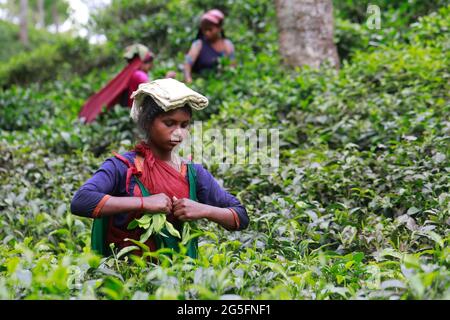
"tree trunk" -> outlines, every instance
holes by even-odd
[[[333,17],[333,8],[331,0],[275,0],[277,15],[279,34],[280,51],[286,63],[291,66],[301,66],[306,65],[317,68],[323,63],[327,61],[337,68],[339,67],[339,59],[336,47],[333,41],[334,22]]]
[[[44,29],[45,27],[45,15],[44,4],[44,0],[38,0],[37,5],[38,3],[38,24],[40,28]]]
[[[20,0],[20,40],[24,45],[28,45],[29,42],[28,37],[28,0]]]
[[[53,20],[55,27],[56,33],[59,33],[59,16],[57,6],[57,1],[54,1],[53,5],[52,6],[52,12]]]

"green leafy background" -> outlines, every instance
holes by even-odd
[[[92,17],[91,28],[107,35],[109,41],[103,46],[90,45],[83,39],[49,39],[32,50],[13,54],[3,53],[0,65],[0,236],[0,299],[214,299],[235,298],[266,299],[449,299],[450,186],[449,27],[450,8],[440,1],[377,1],[383,13],[381,30],[369,30],[365,24],[367,3],[363,1],[335,1],[335,38],[342,60],[341,71],[285,68],[282,64],[278,49],[275,13],[272,1],[224,1],[219,5],[213,1],[134,1],[114,0],[109,8]],[[262,175],[261,165],[222,167],[204,164],[225,187],[246,205],[251,221],[248,230],[230,233],[210,223],[201,222],[200,257],[196,261],[180,255],[153,254],[160,259],[159,265],[135,256],[101,258],[90,251],[90,220],[72,215],[69,208],[72,195],[114,150],[121,152],[129,149],[136,141],[137,133],[125,108],[116,107],[87,127],[76,120],[83,102],[124,66],[119,54],[124,45],[137,40],[150,46],[158,55],[150,78],[160,78],[169,70],[176,70],[196,32],[196,23],[204,8],[218,7],[227,13],[225,29],[237,48],[238,68],[228,69],[224,60],[218,74],[195,79],[193,88],[207,95],[211,103],[207,111],[195,115],[195,120],[204,120],[204,128],[272,128],[280,130],[280,168],[268,175]]]

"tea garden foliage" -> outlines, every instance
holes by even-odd
[[[137,134],[125,108],[116,107],[88,126],[79,123],[76,116],[85,99],[110,79],[124,64],[118,63],[67,79],[44,81],[26,86],[10,86],[0,92],[0,249],[0,299],[205,299],[236,298],[265,299],[449,299],[450,152],[449,59],[449,6],[413,22],[401,36],[370,46],[371,31],[342,15],[337,17],[337,34],[346,34],[340,26],[356,30],[354,34],[367,40],[366,48],[347,40],[345,50],[349,53],[339,72],[326,68],[319,70],[284,68],[277,52],[274,10],[268,2],[250,1],[240,10],[240,2],[226,1],[224,6],[233,21],[227,31],[236,44],[239,63],[237,69],[228,69],[224,60],[218,76],[210,75],[194,80],[193,87],[208,96],[211,106],[204,114],[195,114],[195,120],[203,120],[204,128],[274,128],[280,130],[280,167],[270,174],[263,174],[263,165],[221,167],[204,163],[224,186],[247,206],[251,222],[247,230],[240,232],[221,231],[213,224],[201,222],[200,257],[196,260],[176,254],[170,258],[161,252],[152,254],[161,260],[158,265],[136,256],[99,257],[90,250],[90,220],[72,215],[68,208],[74,192],[114,150],[125,151],[135,143]],[[180,51],[194,31],[185,28],[209,1],[181,1],[155,2],[141,16],[134,18],[133,10],[148,2],[141,0],[127,6],[125,1],[113,1],[109,10],[119,10],[129,22],[114,30],[110,29],[112,41],[121,44],[138,36],[140,28],[149,30],[147,41],[160,34],[166,47],[161,49],[152,78],[161,77],[180,62]],[[183,9],[191,15],[169,23],[164,16]],[[174,30],[152,33],[155,25]],[[107,12],[96,20],[114,17]],[[257,14],[243,18],[256,7]],[[158,12],[158,3],[166,10]],[[231,13],[238,15],[234,22]]]
[[[19,30],[19,26],[7,21],[0,20],[0,40],[2,44],[8,44],[3,46],[0,52],[0,61],[5,62],[13,56],[22,51],[30,52],[31,51],[38,46],[43,43],[53,43],[57,42],[59,38],[58,36],[46,31],[40,30],[30,27],[29,30],[29,45],[27,46],[22,43],[18,40]]]

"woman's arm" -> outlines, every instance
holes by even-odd
[[[189,199],[174,199],[174,214],[182,220],[195,220],[205,218],[218,224],[229,230],[240,230],[244,229],[248,226],[249,220],[245,207],[240,203],[238,199],[230,194],[221,187],[210,173],[200,165],[195,165],[197,176],[197,191],[198,203]]]
[[[140,197],[130,197],[112,196],[114,195],[127,194],[125,187],[126,172],[127,168],[122,162],[114,158],[110,158],[103,163],[100,169],[96,171],[92,177],[77,191],[72,200],[71,205],[71,209],[72,213],[80,216],[95,218],[105,215],[112,215],[125,212],[144,210],[151,212],[164,212],[169,213],[172,209],[172,201],[166,194],[158,194],[142,198],[142,203]]]
[[[99,211],[99,216],[108,216],[125,212],[136,211],[140,211],[142,210],[147,212],[158,213],[164,212],[165,213],[170,213],[172,210],[172,201],[164,192],[159,194],[153,195],[146,197],[116,197],[110,196]]]
[[[236,66],[235,49],[233,44],[229,39],[225,39],[225,51],[228,58],[229,56],[229,58],[231,62],[231,66],[234,67]]]
[[[126,175],[126,166],[113,158],[111,158],[106,160],[90,179],[85,182],[76,192],[71,202],[71,212],[76,215],[93,218],[96,215],[110,195],[126,193],[125,188],[125,184],[122,182]]]
[[[197,59],[200,53],[202,46],[201,40],[197,40],[193,42],[189,51],[186,55],[185,57],[184,70],[184,78],[186,83],[191,83],[192,81],[192,67],[195,62]]]
[[[183,198],[185,199],[173,199],[174,215],[179,219],[183,221],[189,221],[201,219],[207,219],[221,225],[228,230],[233,230],[237,229],[235,218],[233,212],[228,208],[222,208],[209,205],[197,202],[190,199]]]

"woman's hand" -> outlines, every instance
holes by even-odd
[[[207,217],[208,209],[209,206],[200,203],[186,198],[178,199],[175,196],[173,199],[173,213],[179,220],[184,221],[189,221],[201,219]]]
[[[185,77],[185,81],[187,84],[191,84],[192,82],[192,77],[190,75],[186,75]]]
[[[172,199],[168,198],[170,197],[163,193],[159,193],[161,194],[152,195],[147,197],[143,197],[144,205],[144,210],[156,213],[163,212],[167,214],[172,212],[173,208]]]
[[[172,71],[168,71],[165,76],[165,78],[171,78],[176,79],[177,73],[175,71],[171,70]]]
[[[196,220],[204,218],[217,223],[221,225],[228,230],[233,230],[237,228],[232,211],[228,208],[224,208],[216,207],[200,203],[186,198],[180,199],[173,197],[173,213],[179,220],[184,221],[189,221]]]

